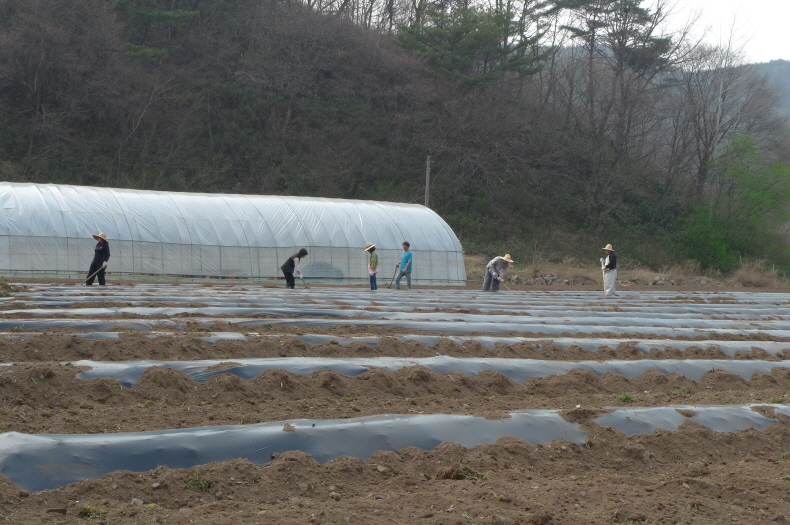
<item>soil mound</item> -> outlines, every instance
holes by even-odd
[[[53,307],[54,315],[33,315],[29,298],[12,296],[2,307],[6,327],[0,348],[6,366],[0,367],[0,430],[44,434],[97,434],[277,422],[285,432],[297,427],[296,419],[348,419],[386,414],[462,414],[505,419],[515,410],[553,409],[588,433],[584,446],[558,439],[540,446],[509,437],[471,448],[446,442],[429,451],[415,448],[376,452],[366,459],[338,457],[322,465],[305,452],[281,453],[264,440],[254,446],[272,461],[262,466],[234,458],[189,469],[160,467],[148,472],[117,471],[98,479],[29,494],[0,475],[0,520],[21,524],[103,522],[126,525],[145,523],[192,524],[419,524],[578,525],[783,522],[790,519],[790,502],[787,497],[790,418],[778,413],[777,404],[788,401],[790,370],[778,367],[746,378],[714,368],[697,379],[651,369],[631,378],[612,372],[601,375],[581,368],[520,383],[490,369],[475,376],[411,366],[394,371],[374,367],[355,377],[324,369],[305,375],[274,368],[247,380],[227,371],[240,359],[266,357],[454,357],[542,359],[561,361],[752,359],[783,360],[781,345],[763,345],[774,354],[748,346],[783,340],[786,295],[707,293],[624,292],[616,303],[600,300],[600,290],[559,292],[546,287],[508,295],[515,308],[494,313],[501,305],[477,290],[383,291],[375,296],[361,290],[317,287],[307,296],[251,285],[175,286],[146,283],[106,287],[98,301],[83,302],[92,291],[34,284],[34,293],[52,302],[71,302],[70,307]],[[257,313],[254,327],[225,316],[133,314],[74,316],[68,310],[83,307],[123,307],[136,295],[141,306],[203,307],[220,295],[233,303],[276,307],[285,319],[305,319],[302,313],[328,306],[342,315],[365,309],[378,312],[431,312],[448,323],[465,315],[507,314],[507,320],[553,323],[562,316],[564,334],[510,332],[511,336],[536,337],[539,341],[512,344],[440,339],[433,344],[401,339],[418,335],[393,322],[376,326],[348,326],[321,315],[316,326],[286,326]],[[66,361],[185,361],[223,360],[196,377],[163,366],[147,368],[131,389],[109,378],[76,379],[81,370]],[[680,429],[628,436],[593,422],[614,408],[680,406]],[[715,432],[694,422],[695,405],[757,405],[753,411],[777,421],[759,431]],[[23,319],[95,319],[95,328],[115,327],[102,332],[69,328],[32,329]],[[641,351],[636,340],[664,345],[672,325],[681,331],[676,347]],[[156,330],[130,330],[127,318],[159,323]],[[624,327],[622,333],[598,333],[614,319]],[[593,325],[574,326],[573,317],[600,316]],[[748,341],[723,348],[738,352],[730,358],[716,343],[723,341]],[[723,332],[695,331],[702,319]],[[354,337],[381,338],[378,344],[356,341],[341,345]],[[653,305],[674,315],[651,319]],[[327,342],[312,345],[298,338],[317,335]],[[766,333],[741,330],[745,323],[764,328]],[[593,346],[590,339],[608,338],[607,345]],[[570,348],[559,337],[575,338]],[[0,294],[16,292],[0,284]]]

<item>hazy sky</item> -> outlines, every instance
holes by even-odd
[[[684,21],[695,11],[700,12],[699,30],[708,29],[705,35],[707,40],[712,43],[719,43],[719,38],[726,38],[735,23],[736,48],[743,44],[747,62],[765,62],[775,59],[790,59],[790,0],[678,0],[674,12],[678,22]]]

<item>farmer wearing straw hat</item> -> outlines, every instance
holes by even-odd
[[[378,263],[378,256],[375,252],[375,247],[376,245],[369,242],[365,243],[365,250],[370,256],[368,264],[368,271],[370,282],[371,290],[377,290],[377,282],[376,282],[378,270],[377,271]]]
[[[602,248],[606,253],[606,257],[601,259],[601,263],[604,279],[604,289],[606,297],[616,296],[615,289],[616,278],[617,272],[616,268],[617,264],[616,255],[614,250],[612,244],[607,244],[606,247]]]
[[[491,260],[487,265],[483,283],[483,290],[488,292],[489,288],[493,291],[498,291],[500,284],[508,270],[510,264],[514,262],[509,254],[507,254],[503,257],[498,256]]]
[[[104,286],[105,284],[105,271],[110,255],[110,251],[109,244],[106,239],[106,234],[102,232],[91,236],[98,242],[94,250],[94,257],[89,269],[88,275],[90,276],[85,282],[86,285],[92,285],[94,281],[94,278],[98,278],[99,285]]]

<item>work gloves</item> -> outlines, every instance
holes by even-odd
[[[107,267],[108,263],[108,261],[104,261],[102,265],[102,268],[105,269]]]

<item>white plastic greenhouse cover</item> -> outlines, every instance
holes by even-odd
[[[399,259],[402,241],[409,240],[414,256],[412,279],[417,283],[444,285],[466,284],[462,247],[450,227],[433,211],[421,205],[322,198],[182,193],[59,185],[0,182],[0,270],[3,276],[78,277],[85,274],[93,257],[93,233],[106,232],[112,255],[107,268],[111,278],[140,276],[270,278],[283,277],[279,266],[302,246],[310,252],[301,265],[305,278],[344,284],[368,281],[365,242],[373,242],[379,255],[380,280],[391,275]]]

